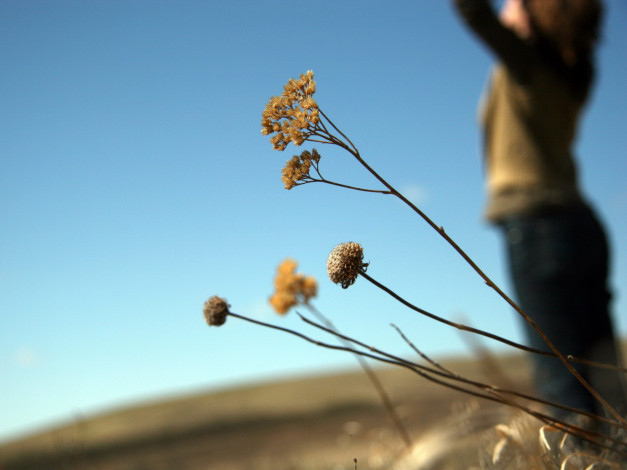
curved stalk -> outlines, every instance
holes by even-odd
[[[479,267],[452,238],[448,236],[443,228],[437,225],[422,211],[398,191],[373,169],[361,156],[357,148],[339,128],[320,109],[320,113],[340,135],[345,138],[347,143],[334,138],[337,144],[351,153],[357,161],[394,195],[407,205],[444,238],[447,243],[461,256],[482,279],[486,285],[490,287],[514,309],[537,332],[548,347],[569,371],[618,422],[627,428],[627,422],[583,377],[570,363],[567,359],[557,348],[531,317],[530,317],[482,271]]]

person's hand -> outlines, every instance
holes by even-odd
[[[532,32],[528,13],[524,5],[524,0],[506,0],[501,9],[499,16],[501,21],[504,25],[517,33],[521,38],[526,39],[530,37]]]

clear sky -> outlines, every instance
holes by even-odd
[[[492,58],[454,16],[449,0],[279,2],[275,1],[62,1],[4,0],[0,6],[0,439],[129,403],[260,380],[354,366],[350,355],[320,349],[293,337],[231,319],[223,328],[207,328],[202,316],[203,302],[214,293],[227,298],[233,311],[321,336],[303,326],[294,314],[279,318],[267,306],[276,267],[286,256],[298,260],[300,271],[319,279],[319,296],[313,303],[347,333],[392,353],[411,354],[389,325],[393,321],[426,353],[436,357],[469,352],[458,333],[409,311],[362,279],[346,291],[330,283],[325,274],[326,256],[338,242],[355,241],[363,244],[371,275],[421,307],[454,320],[464,317],[474,326],[520,340],[516,316],[431,229],[393,198],[313,184],[286,191],[280,181],[281,168],[297,149],[275,152],[260,131],[260,115],[269,97],[280,93],[284,82],[312,68],[316,74],[318,104],[353,141],[370,164],[418,204],[461,245],[492,278],[509,292],[499,234],[480,219],[484,191],[475,111]],[[604,42],[600,50],[598,85],[585,115],[577,148],[583,189],[605,220],[613,246],[614,317],[621,336],[627,335],[627,33],[627,7],[623,0],[609,0]],[[377,188],[376,182],[340,149],[318,147],[327,178]]]

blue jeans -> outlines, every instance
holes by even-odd
[[[607,286],[609,252],[605,233],[593,211],[584,205],[570,208],[555,209],[541,214],[508,218],[501,223],[506,239],[510,273],[519,306],[532,318],[562,354],[613,364],[621,363],[610,315],[610,293]],[[534,377],[536,389],[543,398],[576,408],[604,415],[604,410],[557,358],[533,355]],[[627,412],[627,399],[622,374],[593,367],[572,363],[582,376],[613,406],[623,413]],[[535,348],[548,350],[546,344],[532,327],[524,321],[525,331],[529,345]]]

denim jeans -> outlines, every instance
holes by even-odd
[[[510,273],[518,304],[535,322],[562,354],[613,364],[621,363],[610,315],[610,293],[607,285],[609,252],[605,233],[593,211],[588,206],[577,206],[530,216],[511,217],[503,221],[501,225],[506,240]],[[534,377],[536,389],[543,399],[599,414],[605,414],[603,409],[558,359],[533,355]],[[627,400],[622,374],[607,370],[571,363],[602,397],[623,413],[627,412]],[[534,348],[548,350],[546,345],[530,324],[523,322],[528,344]],[[556,411],[560,415],[566,414]]]

